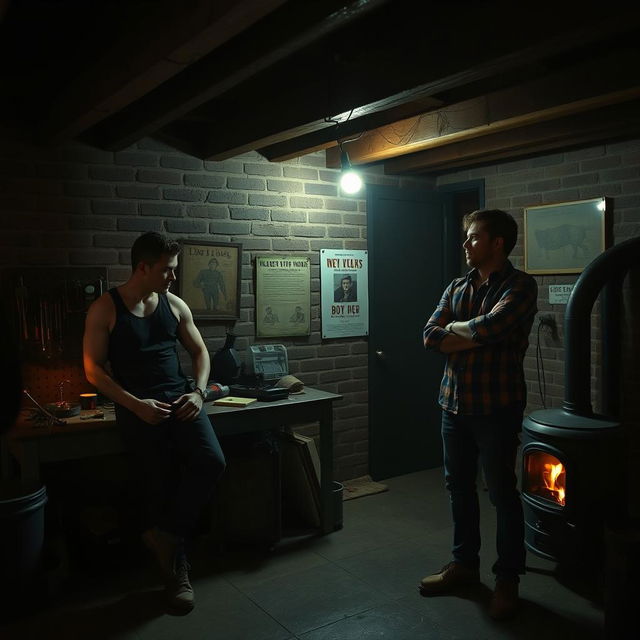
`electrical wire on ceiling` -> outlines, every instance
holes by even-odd
[[[340,140],[339,132],[339,128],[341,124],[346,124],[350,119],[353,114],[355,107],[350,110],[348,117],[344,121],[329,117],[325,117],[324,121],[328,123],[332,123],[336,125],[336,140],[342,152],[342,145],[353,141],[357,140],[363,136],[366,131],[367,130],[363,130],[360,134],[352,138],[344,140]]]
[[[341,172],[340,185],[341,189],[347,194],[352,195],[360,191],[363,184],[362,179],[358,171],[354,170],[351,164],[348,153],[344,148],[344,144],[357,140],[364,134],[363,130],[358,136],[345,140],[340,139],[339,133],[339,129],[342,122],[334,118],[325,118],[325,122],[330,122],[335,124],[336,128],[336,139],[338,143],[340,151]],[[344,122],[348,122],[356,108],[352,108]]]

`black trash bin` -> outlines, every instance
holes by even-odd
[[[17,480],[0,481],[0,565],[2,569],[3,578],[0,582],[0,600],[6,613],[22,611],[28,603],[34,604],[38,599],[35,594],[40,595],[43,583],[42,559],[44,544],[44,508],[48,500],[45,486],[23,483]]]

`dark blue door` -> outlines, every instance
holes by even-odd
[[[446,285],[458,275],[460,248],[459,216],[454,207],[455,194],[369,185],[367,191],[370,326],[369,345],[369,435],[370,471],[374,479],[381,479],[443,465],[440,431],[440,411],[437,400],[445,356],[425,352],[422,343],[422,328],[437,304]]]

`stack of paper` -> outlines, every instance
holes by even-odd
[[[242,397],[231,396],[227,396],[216,400],[212,403],[217,406],[242,407],[246,406],[258,400],[256,398]]]

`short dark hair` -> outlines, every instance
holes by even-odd
[[[163,255],[176,256],[180,251],[180,244],[157,232],[148,232],[137,238],[132,247],[131,252],[131,259],[132,269],[135,270],[138,264],[142,262],[152,265],[159,261]]]
[[[212,263],[215,262],[217,266],[218,264],[219,266],[219,262],[216,257],[212,257],[208,262],[208,266],[211,266]]]
[[[484,209],[480,210],[476,210],[464,216],[463,221],[463,228],[465,233],[473,223],[480,223],[492,239],[499,237],[503,237],[503,247],[506,257],[510,254],[516,244],[518,231],[518,227],[516,222],[510,214],[500,209]]]
[[[341,278],[341,283],[343,280],[347,280],[351,282],[352,282],[352,279],[351,275],[347,274]]]

